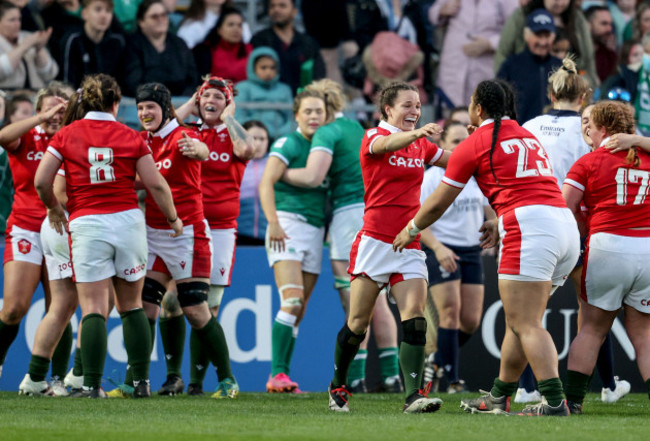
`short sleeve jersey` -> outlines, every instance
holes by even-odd
[[[583,201],[588,211],[589,234],[604,232],[626,236],[645,237],[650,236],[650,230],[635,230],[632,228],[650,228],[650,201],[648,197],[650,178],[650,154],[642,151],[637,152],[642,162],[638,168],[634,167],[626,161],[627,152],[620,152],[612,154],[603,148],[599,148],[579,159],[570,170],[564,183],[572,186],[583,191]]]
[[[234,155],[233,144],[225,124],[212,128],[204,126],[200,128],[201,139],[209,147],[209,155],[207,160],[202,163],[201,178],[201,185],[203,196],[204,213],[211,229],[223,229],[236,228],[240,207],[239,197],[241,184],[247,162]]]
[[[41,224],[46,215],[46,208],[39,198],[34,186],[34,177],[39,164],[48,146],[49,138],[39,125],[22,136],[17,149],[12,152],[7,151],[11,171],[14,183],[14,199],[11,212],[7,222],[7,226],[15,225],[26,230],[39,232]]]
[[[319,228],[325,225],[325,204],[327,189],[326,182],[315,188],[306,188],[296,187],[279,180],[274,186],[276,210],[293,213],[302,216],[307,223]],[[310,151],[311,143],[297,131],[275,141],[270,150],[270,155],[278,158],[289,168],[304,168]]]
[[[420,194],[425,165],[434,163],[443,155],[443,150],[423,137],[397,151],[378,154],[372,152],[372,146],[379,138],[401,131],[382,120],[379,126],[366,131],[361,145],[360,158],[365,190],[365,207],[363,233],[383,242],[391,243],[409,219],[415,215],[420,206]],[[419,240],[409,244],[409,248],[419,248]]]
[[[192,129],[181,127],[176,119],[174,119],[153,135],[145,131],[140,134],[151,150],[158,169],[167,182],[171,190],[174,202],[178,215],[186,226],[200,222],[204,219],[201,186],[201,162],[183,155],[178,145],[178,141],[183,138],[183,132],[192,138],[198,139],[199,135]],[[146,222],[148,226],[158,229],[170,229],[169,223],[151,195],[147,194],[145,201],[146,211]]]
[[[363,203],[364,190],[359,157],[359,151],[364,132],[363,127],[356,121],[343,117],[339,117],[332,122],[318,129],[314,135],[311,145],[311,151],[325,151],[333,156],[328,175],[330,179],[330,192],[333,208],[335,210],[352,204]]]
[[[581,118],[577,112],[566,110],[551,110],[547,114],[539,116],[525,123],[523,127],[534,135],[544,148],[550,160],[554,175],[560,187],[572,165],[581,157],[591,150],[584,140],[581,131]]]
[[[450,157],[442,182],[457,188],[464,188],[470,177],[474,176],[481,190],[499,216],[518,207],[532,205],[547,205],[557,207],[567,207],[556,180],[553,175],[551,163],[544,149],[537,139],[514,120],[504,119],[501,125],[492,157],[494,172],[493,176],[490,165],[490,153],[494,122],[487,119],[475,132],[456,147]]]
[[[70,220],[87,215],[115,213],[138,208],[135,190],[136,163],[142,157],[152,153],[137,132],[116,121],[111,114],[100,112],[89,112],[84,118],[64,127],[53,137],[47,150],[62,161],[66,171],[66,188],[68,199],[66,207],[70,214]]]

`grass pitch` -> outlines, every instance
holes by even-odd
[[[0,440],[119,440],[123,441],[168,440],[332,440],[480,440],[484,441],[519,440],[531,441],[578,440],[599,440],[616,441],[649,439],[647,423],[650,412],[650,402],[646,394],[630,394],[614,405],[600,403],[600,395],[589,395],[585,403],[585,414],[568,418],[544,418],[465,414],[459,410],[460,399],[477,394],[442,395],[443,408],[435,414],[407,415],[400,413],[404,398],[400,395],[376,394],[355,395],[351,401],[352,413],[339,415],[327,410],[327,393],[313,393],[301,395],[272,395],[260,393],[243,393],[235,400],[217,400],[204,397],[154,397],[148,400],[118,399],[97,400],[18,396],[16,392],[1,392],[0,397]],[[521,409],[523,405],[514,405],[512,409]]]

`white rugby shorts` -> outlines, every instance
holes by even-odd
[[[71,254],[76,282],[94,282],[116,276],[130,282],[136,281],[145,276],[147,259],[147,246],[144,216],[140,209],[132,209],[116,213],[81,216],[69,222],[69,228],[71,239]]]
[[[236,243],[236,229],[231,228],[227,229],[210,229],[213,247],[212,264],[212,269],[210,277],[210,285],[229,286],[231,282],[232,272],[234,266]]]
[[[552,281],[554,286],[562,286],[577,262],[580,251],[580,239],[576,221],[570,209],[543,205],[531,205],[513,209],[499,217],[498,222],[501,246],[498,274],[499,279],[523,281]]]
[[[302,216],[292,213],[278,211],[277,214],[279,222],[284,231],[289,238],[285,240],[285,250],[282,252],[275,251],[270,247],[268,227],[266,234],[265,245],[270,268],[277,262],[285,260],[292,260],[301,262],[302,266],[302,271],[314,274],[320,274],[321,270],[324,233],[324,227],[318,228],[306,222]]]
[[[330,260],[336,260],[349,261],[351,249],[356,236],[363,226],[364,204],[355,204],[343,207],[335,211],[329,226],[329,236]]]
[[[5,263],[13,260],[41,265],[43,264],[43,254],[40,233],[31,231],[13,225],[5,231],[5,249],[3,259]]]
[[[601,232],[590,236],[585,255],[582,277],[582,298],[590,304],[604,310],[611,311],[618,310],[624,303],[645,314],[650,314],[650,237],[630,237]]]
[[[72,262],[70,256],[69,234],[65,231],[61,235],[53,228],[50,225],[49,219],[45,218],[41,227],[41,239],[44,257],[48,272],[48,280],[59,280],[73,277],[73,273]]]

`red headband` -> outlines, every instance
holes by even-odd
[[[212,76],[205,80],[201,86],[198,93],[197,98],[197,104],[200,99],[204,93],[207,89],[214,88],[222,92],[226,98],[226,106],[232,101],[233,95],[233,90],[232,83],[229,81],[217,76]]]

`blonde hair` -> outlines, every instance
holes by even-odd
[[[325,98],[321,92],[313,89],[309,90],[306,88],[294,98],[293,111],[294,115],[298,114],[302,100],[306,98],[317,98],[325,102]]]
[[[316,81],[305,87],[305,90],[312,90],[318,92],[323,96],[326,106],[326,116],[328,121],[335,119],[335,114],[342,111],[345,106],[345,97],[342,86],[337,82],[336,82],[328,78]]]
[[[97,74],[85,76],[79,89],[72,95],[63,120],[63,125],[67,125],[76,120],[83,118],[85,114],[91,111],[110,112],[115,104],[121,102],[121,90],[115,79],[111,76],[106,74]]]
[[[39,113],[41,109],[45,98],[52,97],[59,97],[69,101],[70,96],[66,90],[67,88],[65,84],[57,81],[52,81],[48,86],[39,90],[36,95],[35,100],[35,110]]]
[[[566,101],[573,102],[581,97],[590,90],[589,84],[585,78],[579,74],[574,60],[572,54],[562,59],[562,66],[557,68],[550,76],[548,82],[548,95],[553,97],[558,101]]]

